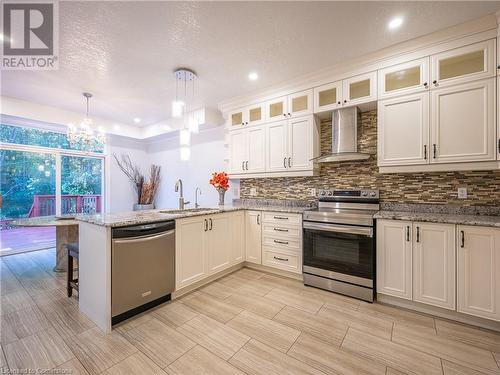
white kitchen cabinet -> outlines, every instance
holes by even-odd
[[[275,98],[266,102],[265,112],[266,110],[266,122],[277,121],[287,118],[288,108],[288,96],[283,96],[281,97]]]
[[[413,299],[412,298],[412,223],[408,221],[384,220],[377,220],[377,293],[389,295],[409,300]]]
[[[428,164],[429,120],[429,92],[423,92],[410,95],[394,98],[382,100],[378,102],[378,162],[379,166]]]
[[[493,320],[500,321],[500,229],[474,226],[466,226],[458,225],[457,232],[458,253],[457,258],[457,311],[464,313]]]
[[[496,140],[497,158],[500,162],[500,116],[497,115],[497,127]],[[498,108],[500,107],[499,100],[500,102],[500,76],[498,76],[497,79],[497,92],[496,103],[495,107],[497,108],[497,112],[498,112]]]
[[[496,152],[495,122],[496,118],[495,97],[495,77],[485,80],[475,81],[438,89],[431,90],[431,110],[430,135],[431,139],[430,162],[435,163],[469,162],[495,160]]]
[[[495,53],[495,40],[492,39],[476,43],[442,52],[431,56],[431,75],[432,87],[441,87],[448,86],[494,76],[496,69],[495,62],[496,58]]]
[[[413,261],[413,300],[419,302],[428,304],[452,310],[455,310],[456,306],[455,296],[456,292],[455,257],[456,252],[455,239],[455,225],[451,224],[445,224],[413,222],[413,246],[412,251]]]
[[[207,262],[207,246],[205,238],[206,216],[196,216],[198,217],[187,218],[176,221],[176,290],[202,279],[208,275]]]
[[[237,130],[247,126],[259,125],[264,123],[266,119],[265,112],[266,107],[265,103],[257,103],[240,109],[229,112],[227,119],[226,126],[229,130]]]
[[[343,98],[343,107],[352,106],[377,100],[377,72],[375,71],[348,78],[343,80],[343,86],[342,90]]]
[[[342,97],[342,81],[335,81],[337,82],[330,83],[314,88],[314,113],[318,113],[331,111],[342,107],[343,100]]]
[[[245,164],[245,173],[257,173],[265,171],[265,129],[262,125],[258,127],[254,127],[247,130],[247,137],[248,145],[246,146],[248,149],[247,154],[248,152],[247,160]]]
[[[262,262],[262,239],[261,231],[262,215],[260,211],[246,211],[245,220],[245,229],[246,227],[245,235],[245,260],[252,263],[261,264]]]
[[[382,69],[378,71],[378,99],[384,99],[397,96],[421,92],[429,89],[429,58],[425,56],[425,58],[414,60]]]
[[[267,159],[266,172],[313,170],[313,162],[310,160],[319,155],[319,129],[315,121],[314,117],[312,115],[303,117],[291,119],[270,124],[267,127]]]
[[[246,129],[238,130],[229,132],[230,152],[230,173],[235,174],[240,174],[264,172],[265,170],[265,130],[263,125]]]
[[[245,232],[246,228],[245,219],[245,211],[238,211],[230,214],[230,226],[231,224],[230,233],[232,234],[231,253],[232,253],[231,260],[231,264],[237,264],[245,261]]]
[[[313,90],[311,89],[306,90],[295,93],[288,95],[287,114],[287,118],[295,118],[311,114],[313,113]]]
[[[232,227],[230,221],[230,214],[211,215],[207,218],[208,222],[208,229],[206,239],[208,258],[208,273],[213,274],[221,271],[231,265],[232,261]]]
[[[267,139],[266,146],[266,172],[274,172],[285,171],[287,167],[288,147],[287,140],[288,124],[287,120],[268,124],[266,128],[266,135]]]
[[[230,173],[234,174],[238,174],[245,173],[245,164],[247,160],[248,141],[248,134],[247,130],[238,130],[229,132],[229,136],[230,158],[229,165]]]

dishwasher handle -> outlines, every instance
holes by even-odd
[[[129,238],[140,237],[148,235],[151,235],[168,231],[175,229],[175,221],[171,220],[171,221],[155,223],[140,225],[129,226],[125,227],[113,228],[112,233],[112,238]]]
[[[142,243],[144,244],[150,241],[156,240],[159,239],[173,235],[175,232],[174,228],[171,230],[166,232],[162,232],[155,235],[148,235],[137,237],[131,237],[125,238],[113,239],[113,244],[115,245],[127,243]]]

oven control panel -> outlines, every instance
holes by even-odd
[[[379,199],[379,190],[350,190],[320,189],[318,194],[320,199],[323,198],[341,198],[362,199]]]

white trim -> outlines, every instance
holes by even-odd
[[[61,187],[62,179],[62,158],[60,153],[56,153],[55,156],[55,169],[56,173],[55,178],[55,204],[56,216],[60,216],[62,212],[62,193],[61,195],[62,189],[62,185]]]

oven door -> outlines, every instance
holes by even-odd
[[[329,224],[303,221],[303,246],[304,272],[311,268],[327,271],[328,277],[337,278],[336,276],[346,275],[353,276],[352,280],[356,280],[359,278],[373,280],[374,276],[374,251],[373,228],[369,227]],[[324,272],[322,272],[322,276],[326,276]]]

